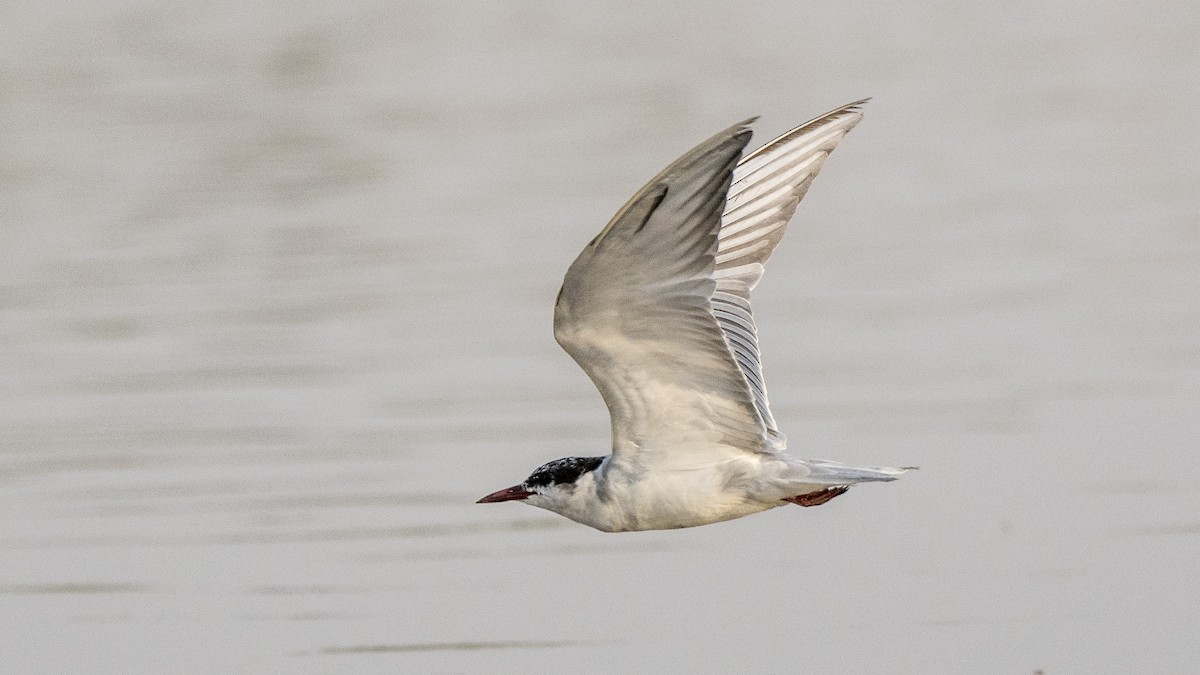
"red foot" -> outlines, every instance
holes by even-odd
[[[849,486],[834,486],[815,492],[808,493],[789,498],[784,500],[801,506],[809,507],[823,504],[840,495],[845,493],[849,488]]]

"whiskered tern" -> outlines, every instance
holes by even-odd
[[[749,297],[799,203],[833,149],[862,118],[862,100],[841,107],[801,125],[743,157],[753,118],[724,130],[680,157],[638,191],[584,249],[568,270],[555,307],[554,332],[558,342],[596,384],[611,414],[612,449],[607,456],[561,458],[539,467],[520,484],[482,497],[480,503],[520,500],[600,530],[611,532],[691,527],[733,519],[791,503],[809,507],[825,503],[858,483],[894,480],[908,468],[848,466],[834,461],[792,457],[769,407]]]

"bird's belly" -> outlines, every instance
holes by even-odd
[[[604,506],[598,514],[604,522],[590,525],[609,531],[630,531],[685,528],[734,519],[769,509],[784,504],[776,500],[764,501],[756,499],[746,489],[729,487],[723,479],[708,479],[685,474],[680,476],[671,476],[613,484],[602,498]]]

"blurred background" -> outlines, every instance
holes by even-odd
[[[0,627],[4,670],[15,673],[663,672],[1032,673],[1197,672],[1200,557],[1200,6],[1193,2],[841,3],[815,2],[166,2],[47,3],[18,0],[0,5]],[[726,125],[759,114],[755,145],[833,107],[868,95],[875,98],[813,186],[755,297],[773,409],[796,454],[923,469],[893,484],[862,487],[820,509],[786,508],[695,530],[606,535],[520,504],[473,505],[551,458],[607,452],[608,415],[592,385],[552,340],[551,308],[566,265],[633,191],[677,155]]]

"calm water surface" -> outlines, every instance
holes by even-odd
[[[1200,451],[1200,5],[1072,2],[960,7],[914,3],[537,3],[192,3],[170,2],[8,3],[0,10],[0,618],[6,673],[394,673],[540,669],[556,672],[1194,673],[1200,665]],[[662,165],[714,131],[756,113],[759,142],[826,109],[869,94],[876,98],[814,186],[755,298],[774,409],[796,452],[858,463],[923,466],[898,483],[863,487],[821,509],[787,509],[696,530],[605,535],[522,505],[471,503],[559,455],[604,453],[609,422],[597,392],[551,338],[551,306],[566,265],[618,206]]]

